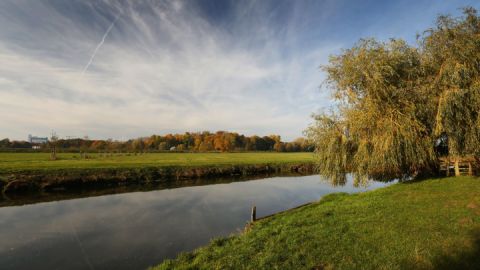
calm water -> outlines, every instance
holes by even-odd
[[[109,195],[18,206],[0,207],[0,269],[144,269],[149,266],[157,264],[166,258],[171,258],[182,251],[189,251],[207,243],[212,237],[223,236],[240,231],[249,219],[252,204],[257,205],[257,216],[259,217],[297,206],[318,199],[323,195],[334,192],[357,192],[380,187],[386,185],[382,183],[373,183],[367,188],[354,188],[350,183],[343,187],[333,187],[322,182],[316,175],[297,177],[276,177],[250,181],[187,187]]]

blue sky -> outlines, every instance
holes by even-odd
[[[480,5],[477,1],[246,1],[178,1],[40,0],[1,0],[0,5],[0,138],[25,139],[28,134],[47,135],[54,129],[60,136],[124,139],[172,132],[229,130],[251,135],[280,134],[285,141],[299,137],[311,121],[310,115],[332,105],[330,93],[321,86],[325,76],[318,67],[327,63],[329,55],[339,53],[342,48],[348,48],[361,38],[373,37],[382,41],[392,37],[402,38],[415,45],[415,35],[432,26],[438,14],[460,15],[460,7],[472,6],[478,9]]]

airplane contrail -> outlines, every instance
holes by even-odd
[[[97,52],[103,44],[104,43],[106,38],[116,22],[119,17],[119,15],[118,14],[106,31],[102,38],[102,39],[95,49],[89,60],[87,64],[82,71],[82,75],[87,71],[89,67],[92,63],[95,57]]]

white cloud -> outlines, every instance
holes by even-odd
[[[235,25],[227,31],[210,23],[197,12],[176,1],[150,6],[148,10],[132,1],[123,6],[115,2],[98,4],[88,3],[85,7],[96,17],[96,22],[78,21],[63,10],[37,2],[34,6],[42,16],[38,20],[26,17],[29,11],[27,5],[18,4],[0,14],[4,26],[0,28],[0,137],[24,138],[29,133],[46,135],[54,128],[61,136],[71,135],[122,139],[172,131],[229,130],[262,135],[277,133],[289,139],[299,136],[310,120],[308,115],[320,107],[325,96],[320,93],[318,88],[322,80],[318,65],[325,61],[327,55],[339,49],[339,45],[325,46],[286,56],[284,45],[292,42],[273,38],[277,33],[267,21],[260,21],[258,29],[244,30],[251,26],[251,22]],[[83,76],[82,71],[115,15],[121,14]],[[12,33],[22,33],[22,38],[12,38]],[[14,10],[18,13],[13,17],[4,15]],[[36,23],[41,35],[31,27]]]

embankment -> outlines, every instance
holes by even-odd
[[[199,166],[195,167],[183,166],[140,167],[104,168],[70,168],[39,170],[30,170],[10,172],[6,174],[0,174],[0,189],[5,193],[28,191],[57,189],[100,184],[105,185],[118,185],[160,182],[170,182],[203,178],[239,176],[250,176],[262,174],[277,173],[289,173],[310,174],[314,172],[314,163],[305,163],[264,164],[258,165],[233,165],[211,166]]]
[[[368,192],[353,194],[339,193],[326,195],[321,200],[310,204],[261,219],[249,225],[243,233],[215,239],[209,244],[192,252],[183,253],[173,260],[167,260],[151,270],[183,269],[399,269],[480,269],[480,178],[472,177],[452,177],[400,183]]]

